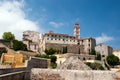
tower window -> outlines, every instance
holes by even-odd
[[[90,38],[89,41],[90,43]]]

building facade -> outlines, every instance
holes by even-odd
[[[41,35],[37,32],[33,31],[24,31],[23,34],[23,43],[27,45],[27,49],[30,50],[37,52],[39,51],[39,46],[40,41],[39,37],[40,39],[39,35]]]
[[[63,49],[66,48],[67,48],[67,52],[69,53],[84,54],[89,54],[92,50],[93,49],[95,48],[96,44],[96,42],[94,38],[90,38],[78,39],[74,36],[70,36],[67,34],[58,34],[53,32],[49,32],[44,34],[43,33],[40,45],[41,46],[40,49],[41,53],[43,51],[45,51],[45,49],[53,48],[57,49],[61,52],[63,52]]]
[[[44,49],[48,49],[53,48],[59,50],[60,52],[64,52],[62,51],[66,48],[68,53],[74,53],[79,54],[82,52],[79,50],[82,50],[82,47],[76,43],[79,42],[77,40],[74,36],[70,36],[67,34],[58,34],[51,31],[42,35],[41,44],[40,42],[41,46],[40,44],[40,51],[42,52],[46,50]]]
[[[51,31],[50,31],[47,33],[41,35],[41,40],[39,37],[39,33],[34,31],[24,31],[23,34],[23,41],[27,46],[28,50],[37,51],[35,52],[40,51],[38,52],[42,53],[46,50],[44,49],[48,49],[52,48],[57,49],[60,53],[64,52],[65,49],[67,53],[83,54],[89,54],[92,50],[93,49],[95,48],[96,44],[96,40],[93,38],[80,38],[80,26],[77,22],[74,26],[73,33],[74,31],[74,35],[72,36],[71,36],[67,34],[63,34],[55,33]]]
[[[101,54],[102,60],[104,60],[108,55],[113,53],[113,48],[105,44],[101,43],[99,44],[95,47],[95,51],[100,54]]]
[[[82,46],[83,46],[83,52],[84,54],[88,54],[93,50],[95,49],[96,44],[96,40],[93,38],[80,38],[82,39],[78,39],[78,44]]]

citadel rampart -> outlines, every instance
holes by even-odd
[[[62,70],[58,69],[60,70],[54,69],[41,69],[33,68],[31,71],[31,80],[120,80],[120,74],[119,72],[111,71],[106,71],[92,70]]]

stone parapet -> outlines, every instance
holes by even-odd
[[[20,72],[15,72],[6,74],[0,75],[0,80],[24,80],[25,72],[26,71],[18,71]]]
[[[41,69],[33,68],[31,71],[31,80],[120,80],[120,72],[110,71],[105,71],[95,70],[97,71],[93,70],[67,70],[53,69]]]

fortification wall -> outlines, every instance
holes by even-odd
[[[31,80],[120,80],[120,72],[110,71],[100,71],[96,70],[98,71],[92,70],[64,70],[50,69],[41,69],[33,68],[31,71]]]
[[[70,53],[79,54],[83,52],[82,48],[83,50],[83,47],[82,46],[74,44],[62,44],[50,43],[46,43],[46,49],[48,49],[52,48],[60,50],[62,52],[63,52],[63,48],[66,47],[67,47],[67,52]]]
[[[0,75],[0,80],[26,80],[24,79],[25,73],[25,71],[21,71],[17,72],[14,72],[6,74],[4,74]]]
[[[25,68],[8,68],[6,69],[0,69],[0,75],[3,74],[11,73],[15,72],[24,71],[27,69]]]

